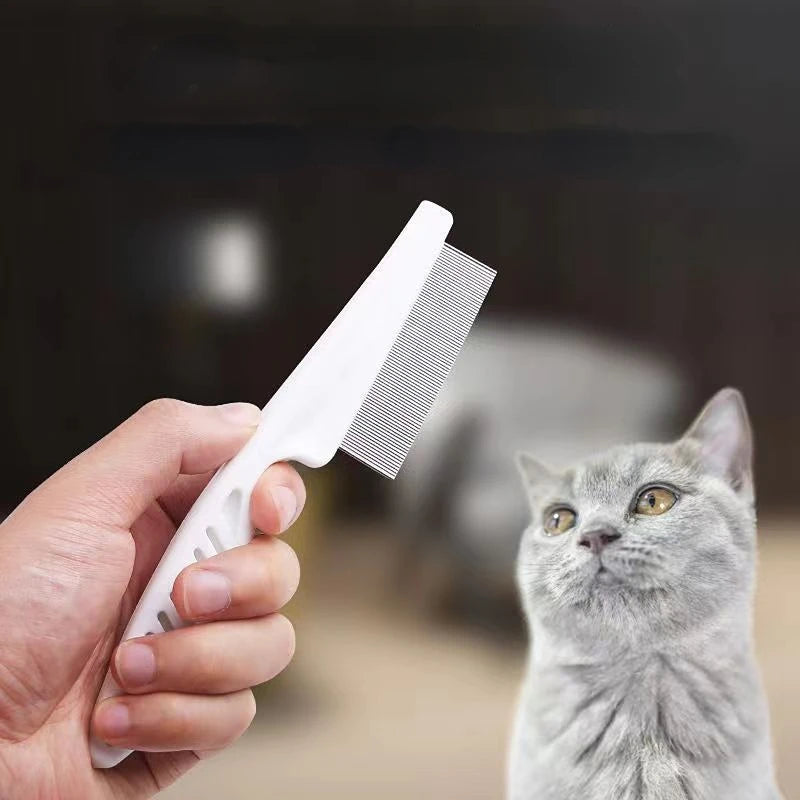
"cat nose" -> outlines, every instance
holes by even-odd
[[[599,554],[607,545],[621,537],[621,534],[612,528],[601,528],[584,532],[577,543],[581,546],[589,548],[593,554]]]

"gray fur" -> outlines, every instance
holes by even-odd
[[[674,443],[621,446],[557,475],[525,455],[519,459],[532,510],[532,522],[521,540],[517,576],[532,641],[513,737],[509,769],[509,800],[776,800],[767,710],[753,653],[751,630],[756,538],[749,423],[740,393],[730,389],[717,393],[684,437]],[[630,510],[639,491],[651,483],[677,488],[679,499],[672,509],[659,516],[637,516]],[[575,528],[558,536],[546,537],[542,525],[543,513],[551,503],[568,503],[578,514]],[[608,526],[623,534],[599,555],[577,544],[582,531]],[[597,575],[601,562],[608,572]]]

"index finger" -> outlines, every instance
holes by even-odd
[[[255,406],[239,403],[213,407],[205,407],[163,398],[149,403],[101,440],[67,464],[39,488],[32,497],[56,499],[61,508],[74,497],[83,518],[94,516],[106,525],[129,527],[153,501],[167,489],[179,474],[204,473],[217,467],[232,457],[252,435],[260,418],[260,410]]]
[[[265,534],[276,535],[282,533],[297,519],[305,504],[306,492],[304,484],[300,476],[292,466],[282,462],[273,465],[261,475],[253,491],[251,498],[251,520],[255,528]]]
[[[306,494],[302,479],[290,464],[279,462],[267,468],[255,485],[250,508],[255,510],[255,518],[251,509],[251,519],[255,527],[263,533],[278,534],[287,529],[301,513],[305,502]],[[214,475],[215,470],[194,475],[180,475],[160,497],[159,502],[177,528]],[[292,497],[285,496],[284,488],[292,492]]]

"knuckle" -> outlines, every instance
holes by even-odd
[[[132,699],[130,703],[132,723],[132,728],[138,741],[146,741],[155,735],[159,735],[175,741],[185,741],[191,734],[192,726],[187,713],[186,702],[180,694],[164,694],[158,696],[157,703],[152,701],[157,695],[147,695]]]
[[[177,400],[173,397],[159,397],[142,406],[141,413],[158,419],[169,420],[173,420],[185,414],[189,404],[181,400]]]
[[[161,423],[172,421],[184,414],[187,404],[179,400],[171,398],[159,398],[150,401],[143,406],[137,414],[144,419]]]
[[[220,646],[220,642],[214,637],[201,635],[205,633],[203,626],[199,626],[197,631],[199,635],[195,637],[192,655],[193,669],[186,669],[187,679],[192,681],[193,685],[198,686],[205,684],[209,678],[216,681],[224,679],[228,672],[230,654],[225,648]]]
[[[205,694],[218,692],[225,683],[229,672],[231,654],[225,647],[221,647],[219,639],[213,634],[212,626],[202,624],[185,628],[187,636],[174,644],[178,646],[173,649],[168,667],[167,658],[163,659],[164,667],[163,671],[172,691]]]
[[[167,695],[162,701],[160,712],[160,716],[176,731],[181,733],[185,732],[187,725],[187,721],[185,711],[185,704],[181,695]]]

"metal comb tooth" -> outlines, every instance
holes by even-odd
[[[396,476],[458,355],[496,274],[494,270],[446,243],[435,262],[422,290],[339,448],[388,478]]]

